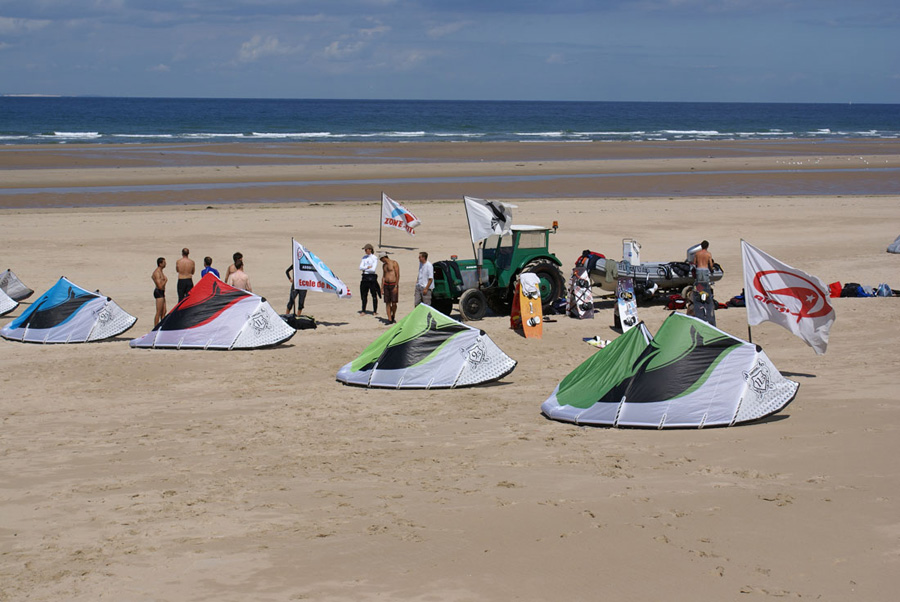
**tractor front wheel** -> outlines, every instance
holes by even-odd
[[[459,302],[460,313],[463,319],[467,321],[474,321],[481,320],[485,316],[487,308],[487,300],[484,294],[478,289],[468,289],[462,293]]]

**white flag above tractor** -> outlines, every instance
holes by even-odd
[[[835,319],[835,313],[829,302],[829,289],[820,279],[787,265],[742,240],[742,249],[746,305],[749,325],[753,326],[766,321],[771,321],[784,327],[803,340],[818,354],[825,354],[830,329]]]
[[[293,241],[293,275],[295,288],[301,290],[310,290],[320,292],[332,292],[343,298],[350,298],[351,294],[348,288],[331,270],[321,259],[294,239]]]
[[[500,235],[508,234],[513,224],[512,211],[515,205],[465,196],[464,200],[471,234],[472,242],[477,243],[495,234]]]
[[[422,223],[417,218],[401,204],[382,193],[382,226],[390,227],[406,231],[410,236],[415,236],[415,227]]]

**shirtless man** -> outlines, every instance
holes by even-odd
[[[226,283],[231,286],[249,292],[253,292],[250,284],[249,277],[243,270],[244,265],[242,259],[237,259],[234,265],[236,269],[228,278]]]
[[[398,302],[399,270],[399,263],[389,258],[386,253],[382,252],[378,254],[383,268],[382,287],[383,299],[386,306],[386,311],[388,323],[396,323],[396,310]]]
[[[178,298],[179,302],[189,293],[193,286],[192,278],[195,272],[195,262],[189,258],[189,248],[182,248],[182,257],[176,261],[176,270],[178,278],[177,287]]]
[[[154,321],[154,328],[164,318],[167,312],[165,294],[165,289],[167,282],[167,277],[163,271],[166,266],[166,260],[162,257],[157,258],[157,267],[152,273],[151,278],[155,287],[153,293],[156,305],[156,311]]]
[[[233,274],[236,269],[235,265],[238,260],[243,259],[243,255],[239,252],[235,252],[233,255],[233,264],[229,265],[222,279],[227,283],[229,277]]]
[[[703,240],[700,245],[701,249],[696,252],[693,259],[693,264],[697,272],[696,279],[700,282],[709,282],[709,276],[712,271],[714,266],[714,262],[711,254],[708,250],[709,244],[708,240]]]

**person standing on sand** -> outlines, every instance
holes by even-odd
[[[180,302],[189,292],[193,286],[192,278],[195,272],[195,262],[189,258],[189,248],[182,248],[182,257],[176,261],[176,270],[178,278],[177,287],[178,301]]]
[[[157,260],[157,267],[153,272],[151,276],[154,286],[153,296],[155,300],[156,307],[156,311],[154,319],[154,328],[164,318],[167,312],[165,294],[165,289],[167,282],[167,277],[163,271],[166,266],[166,259],[160,256]]]
[[[696,270],[696,280],[700,282],[710,282],[709,277],[714,267],[714,262],[711,254],[708,249],[710,244],[707,240],[703,240],[700,245],[701,249],[696,252],[693,259],[693,264]],[[706,271],[702,275],[701,271]]]
[[[236,269],[228,278],[227,284],[236,288],[244,290],[248,292],[252,292],[252,288],[250,284],[249,276],[243,271],[244,264],[242,259],[237,259],[234,265]]]
[[[226,270],[223,280],[227,283],[229,277],[233,274],[236,269],[236,264],[238,260],[242,260],[243,256],[241,252],[235,252],[233,255],[233,262]]]
[[[363,248],[365,254],[360,263],[361,278],[360,289],[362,304],[361,310],[358,314],[365,314],[366,312],[368,294],[371,294],[373,305],[373,315],[377,315],[378,298],[380,291],[378,284],[377,269],[378,261],[374,253],[374,247],[370,244],[366,244]]]
[[[212,258],[208,256],[204,258],[204,267],[201,272],[201,278],[205,276],[208,273],[213,273],[217,278],[221,278],[218,270],[212,267]]]
[[[305,289],[297,289],[294,285],[293,271],[294,267],[292,263],[285,272],[288,279],[291,283],[291,290],[289,300],[287,304],[286,313],[291,314],[296,302],[296,309],[295,313],[296,317],[301,315],[305,305],[305,301],[308,291]]]
[[[399,272],[399,264],[394,260],[389,258],[386,252],[382,252],[378,254],[383,267],[382,287],[383,299],[385,304],[388,323],[392,324],[396,322],[396,310],[398,302]]]
[[[433,265],[428,260],[428,252],[421,252],[419,255],[419,265],[417,282],[415,288],[414,307],[422,303],[430,306],[432,298],[432,291],[434,287],[434,279]]]

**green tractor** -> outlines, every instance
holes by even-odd
[[[466,320],[473,321],[482,319],[489,307],[499,315],[509,314],[512,303],[516,278],[521,272],[533,272],[539,277],[542,302],[545,312],[553,302],[564,295],[565,285],[560,268],[562,262],[549,251],[549,235],[556,232],[556,227],[522,226],[511,226],[511,232],[504,235],[492,235],[481,242],[476,252],[481,259],[463,260],[452,259],[434,262],[434,287],[431,306],[449,316],[454,303],[458,303],[461,316]]]

